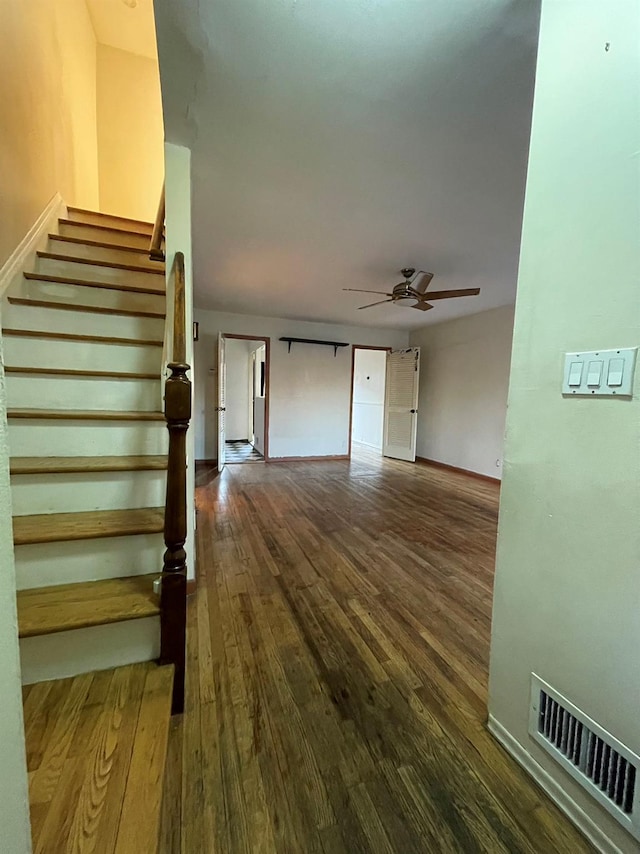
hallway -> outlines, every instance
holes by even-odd
[[[234,466],[221,474],[201,469],[197,482],[199,590],[189,603],[187,701],[184,718],[172,721],[163,831],[163,854],[235,854],[247,852],[318,854],[476,852],[567,852],[578,854],[592,849],[486,731],[487,674],[498,491],[496,485],[426,466],[394,462],[365,452],[352,461]]]

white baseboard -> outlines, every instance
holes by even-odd
[[[67,207],[60,194],[56,193],[9,257],[0,270],[0,296],[4,295],[14,282],[19,282],[28,263],[37,250],[46,246],[48,232],[57,231],[57,220],[66,214]]]
[[[540,786],[556,805],[585,836],[601,854],[624,854],[623,850],[613,843],[602,830],[567,793],[558,783],[490,713],[487,726],[489,730],[508,752]]]

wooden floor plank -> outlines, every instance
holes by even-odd
[[[182,756],[182,845],[173,852],[321,852],[327,854],[474,852],[521,854],[585,854],[593,849],[486,731],[488,659],[498,503],[498,486],[453,472],[388,460],[367,452],[347,461],[234,466],[219,474],[202,466],[198,474],[198,592],[190,604],[188,634],[188,696],[179,748]]]
[[[171,708],[171,700],[173,680],[173,667],[167,667],[148,669],[144,686],[126,786],[123,798],[123,806],[114,852],[121,854],[146,850],[152,841],[156,848],[159,837],[160,813]]]
[[[170,713],[172,668],[143,663],[47,683],[49,690],[45,692],[35,685],[28,697],[40,694],[39,710],[50,722],[40,733],[31,728],[27,735],[27,752],[35,754],[29,738],[37,740],[35,753],[41,755],[38,766],[30,775],[30,791],[33,849],[38,854],[112,854],[115,850],[122,817],[128,815],[127,826],[131,835],[132,815],[141,816],[129,847],[124,842],[118,851],[156,853],[158,817],[163,782],[161,777]]]

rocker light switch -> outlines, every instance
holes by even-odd
[[[579,352],[565,354],[562,390],[563,395],[598,397],[607,396],[632,397],[635,362],[638,347]]]
[[[587,384],[590,387],[596,387],[600,385],[602,376],[603,361],[599,360],[593,360],[588,363]]]
[[[579,387],[582,379],[583,363],[580,361],[575,361],[570,364],[568,381],[568,385],[572,387]]]
[[[618,387],[622,385],[624,370],[624,360],[620,358],[612,358],[609,362],[607,384],[612,387]]]

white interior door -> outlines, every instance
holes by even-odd
[[[410,348],[403,350],[395,350],[387,353],[383,441],[383,456],[415,462],[419,382],[420,348]]]
[[[218,420],[218,471],[222,471],[225,464],[225,417],[226,407],[225,402],[226,370],[225,339],[222,333],[218,334],[218,403],[216,408]]]

